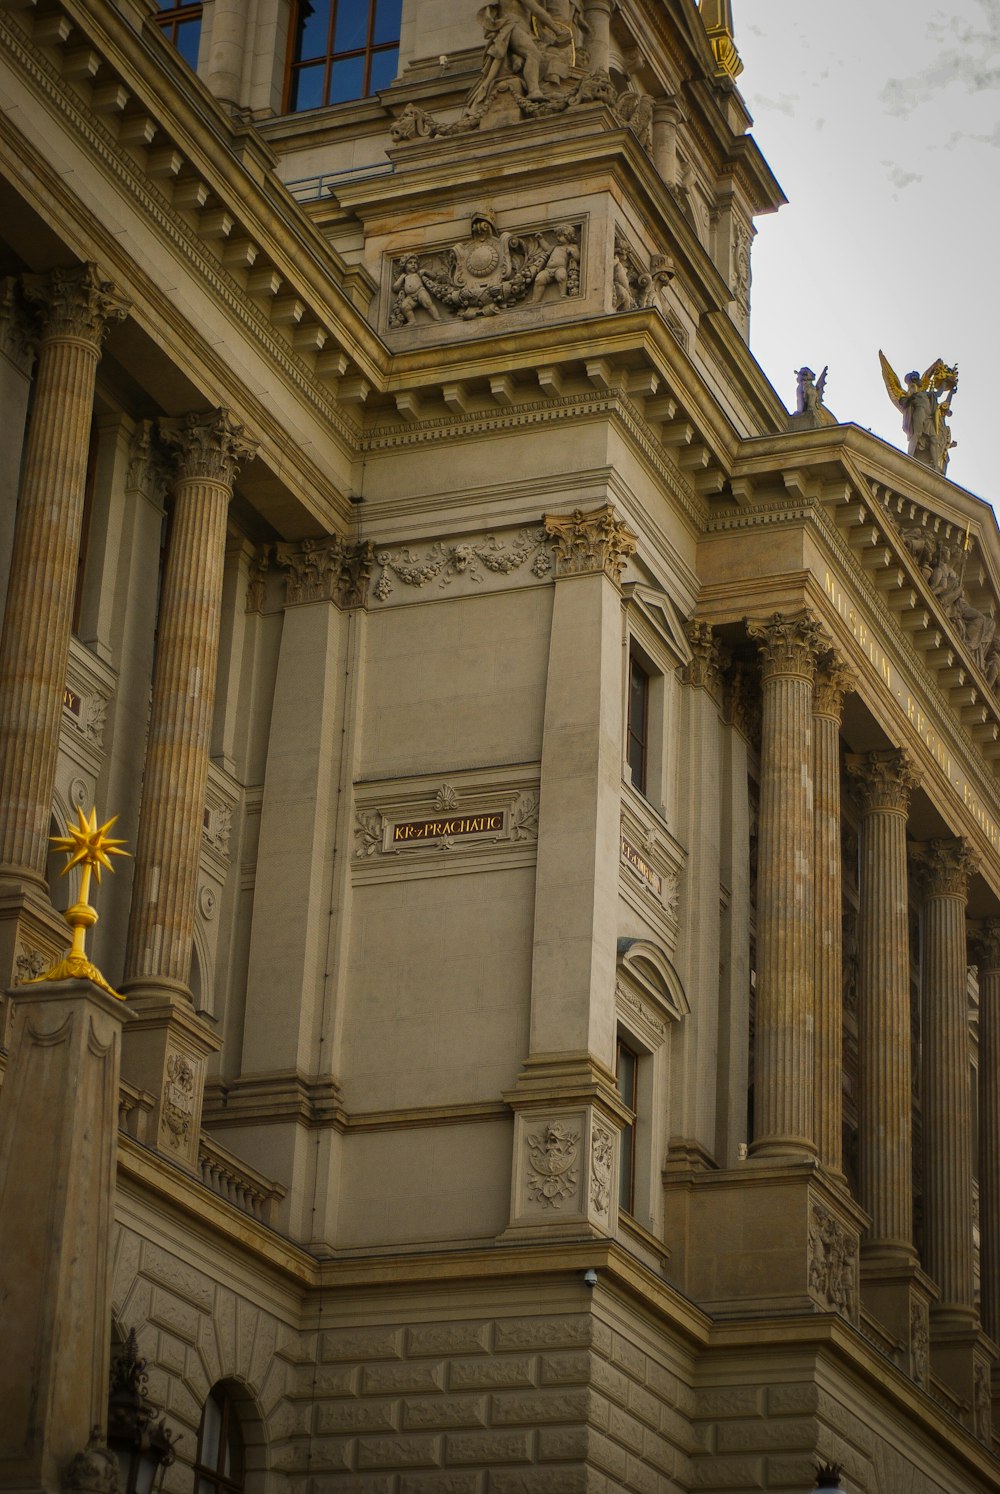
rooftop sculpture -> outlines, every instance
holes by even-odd
[[[907,374],[905,391],[881,349],[879,355],[884,381],[891,400],[904,415],[903,427],[908,439],[908,454],[942,474],[947,470],[950,449],[955,446],[948,421],[958,383],[958,367],[946,365],[939,357],[922,375],[915,370]]]
[[[98,827],[94,808],[87,819],[78,807],[78,824],[67,823],[65,836],[50,837],[54,850],[67,853],[69,859],[60,874],[65,876],[74,866],[81,865],[81,879],[78,898],[64,915],[72,931],[71,947],[64,957],[41,975],[33,978],[34,982],[87,979],[114,996],[119,996],[87,958],[85,946],[85,934],[98,920],[98,914],[88,901],[92,873],[100,884],[101,866],[114,871],[110,857],[130,854],[123,849],[124,841],[107,837],[107,831],[116,823],[117,815]]]

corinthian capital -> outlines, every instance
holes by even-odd
[[[683,676],[686,683],[713,691],[718,687],[723,672],[730,660],[730,652],[715,635],[713,627],[710,623],[699,620],[691,620],[685,626],[685,632],[692,649],[692,660],[685,666]]]
[[[174,450],[177,478],[215,481],[231,487],[241,466],[254,458],[258,444],[247,438],[244,426],[236,422],[228,410],[219,409],[208,413],[190,413],[181,417],[161,419],[159,423],[160,434],[165,444]]]
[[[806,610],[792,614],[775,613],[763,621],[747,620],[747,631],[760,645],[763,678],[792,675],[812,679],[822,656],[830,651],[830,641],[817,621]]]
[[[333,601],[342,609],[366,605],[369,580],[375,549],[369,540],[355,543],[335,534],[318,538],[306,538],[297,543],[280,543],[275,548],[276,562],[288,572],[286,587],[286,605],[322,600]]]
[[[557,576],[603,572],[618,585],[627,559],[636,550],[637,538],[617,516],[612,505],[608,504],[589,512],[576,509],[572,515],[545,515],[543,522],[546,534],[555,543],[555,567]]]
[[[945,897],[967,899],[969,877],[979,869],[979,860],[964,838],[956,837],[931,840],[911,847],[911,858],[918,886],[924,898]]]
[[[978,964],[980,980],[987,973],[1000,973],[1000,919],[991,919],[982,921],[975,930],[973,936],[973,946],[974,956]]]
[[[840,723],[844,697],[856,689],[857,678],[854,672],[835,651],[831,650],[820,660],[814,682],[814,714],[832,718]]]
[[[120,294],[111,282],[102,278],[95,264],[89,263],[71,270],[55,269],[45,274],[26,274],[21,278],[25,298],[39,309],[41,320],[40,342],[74,339],[89,342],[98,352],[111,322],[125,317],[131,303]]]
[[[908,813],[911,792],[921,782],[921,775],[914,768],[906,752],[900,748],[861,754],[850,754],[846,760],[847,772],[854,781],[855,797],[863,813],[885,812]]]

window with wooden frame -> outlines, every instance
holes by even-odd
[[[223,1386],[216,1386],[211,1390],[204,1407],[199,1432],[195,1469],[195,1494],[242,1494],[244,1487],[244,1445],[238,1416],[231,1397]]]
[[[633,650],[630,654],[626,730],[626,759],[632,784],[640,792],[645,794],[647,785],[649,749],[650,707],[650,675]]]
[[[203,4],[198,0],[193,3],[188,0],[158,0],[159,13],[155,20],[167,37],[177,48],[181,55],[193,70],[197,69],[203,14]]]
[[[286,106],[291,113],[371,96],[389,85],[395,77],[398,61],[402,0],[294,0]]]

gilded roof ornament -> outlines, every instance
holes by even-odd
[[[946,473],[950,451],[957,443],[952,440],[949,422],[953,401],[958,385],[958,367],[946,365],[940,357],[921,375],[916,369],[906,374],[906,390],[881,349],[879,355],[883,378],[889,397],[903,415],[903,429],[908,438],[908,454],[941,473]]]
[[[89,902],[91,876],[100,884],[102,866],[113,872],[111,857],[131,854],[123,849],[125,841],[108,837],[107,832],[116,823],[117,815],[98,827],[95,808],[87,818],[78,807],[78,824],[68,823],[66,835],[49,837],[54,850],[66,853],[69,858],[61,873],[65,876],[74,866],[81,865],[81,880],[77,901],[67,909],[64,916],[72,931],[71,947],[65,957],[42,974],[25,983],[74,979],[87,979],[119,999],[124,999],[108,983],[86,956],[85,941],[86,930],[96,924],[99,915]]]
[[[735,44],[731,0],[700,0],[700,10],[714,54],[718,73],[735,80],[743,71],[743,64]]]

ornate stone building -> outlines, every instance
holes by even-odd
[[[1000,1489],[994,1422],[1000,1348],[1000,535],[991,508],[932,467],[829,415],[808,369],[791,415],[747,350],[753,220],[784,201],[749,132],[728,3],[656,0],[2,0],[0,92],[0,547],[6,608],[0,659],[0,955],[6,1076],[0,1106],[0,1489],[53,1490],[108,1404],[109,1345],[135,1330],[154,1399],[180,1437],[167,1494],[598,1494],[811,1489],[817,1458],[838,1462],[850,1494],[982,1494]],[[49,833],[93,802],[135,851],[101,889],[92,958],[125,1001],[42,980],[67,942]]]

